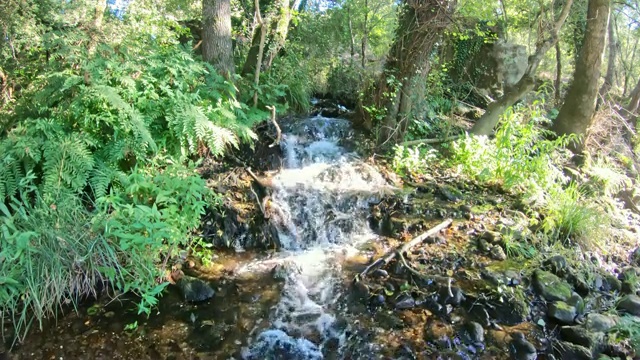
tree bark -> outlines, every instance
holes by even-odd
[[[266,57],[265,69],[269,69],[280,50],[284,47],[286,40],[292,15],[292,11],[290,7],[290,0],[280,0],[280,16],[276,17],[273,22],[273,33]]]
[[[231,79],[235,72],[234,68],[233,57],[231,18],[230,0],[203,0],[203,24],[202,51],[203,59],[212,64],[217,71],[227,79]]]
[[[369,13],[368,0],[365,0],[365,10],[363,26],[363,35],[361,43],[361,64],[363,69],[367,68],[366,67],[366,53],[368,42],[368,36],[369,32],[368,25],[368,17]]]
[[[536,52],[529,57],[528,66],[523,76],[514,87],[510,89],[494,103],[490,104],[487,110],[473,126],[470,132],[476,135],[490,135],[493,131],[494,127],[498,124],[500,117],[506,109],[512,106],[534,88],[534,79],[538,67],[548,50],[558,42],[558,34],[565,21],[569,14],[573,1],[567,0],[547,39],[538,42]],[[543,34],[538,34],[541,39]]]
[[[253,98],[253,106],[257,108],[258,98],[258,89],[260,77],[261,70],[261,66],[262,62],[266,36],[267,32],[267,28],[264,26],[264,22],[261,16],[259,4],[259,0],[255,0],[255,11],[256,19],[260,28],[260,37],[257,57],[254,75],[254,84],[255,88]]]
[[[640,79],[639,79],[635,87],[631,93],[630,96],[629,102],[625,109],[630,114],[635,114],[638,109],[640,106]]]
[[[599,94],[601,99],[606,97],[613,85],[614,81],[616,65],[617,50],[617,46],[615,37],[614,22],[611,14],[611,18],[609,19],[607,39],[608,43],[608,59],[607,70],[602,87],[600,89]]]
[[[611,0],[590,0],[588,5],[587,26],[580,55],[576,67],[573,81],[569,89],[563,106],[551,129],[559,135],[574,134],[585,135],[591,122],[595,109],[598,92],[598,83],[605,44],[605,40],[610,13]],[[581,151],[583,145],[579,142],[571,145],[574,151]]]
[[[562,62],[562,55],[559,41],[555,43],[556,57],[556,76],[554,84],[555,90],[555,102],[556,106],[560,105],[561,101],[561,96]]]
[[[378,146],[394,144],[402,140],[408,125],[408,120],[412,113],[414,102],[423,100],[426,78],[430,68],[429,57],[437,40],[449,23],[456,4],[455,0],[404,0],[399,15],[399,22],[395,38],[388,55],[382,75],[378,78],[373,95],[373,104],[376,109],[384,110],[385,114],[379,129],[378,140]],[[370,114],[365,111],[361,111],[365,127],[372,128],[374,124]]]

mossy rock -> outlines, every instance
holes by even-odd
[[[535,270],[533,276],[533,282],[534,288],[538,294],[548,301],[566,301],[572,296],[572,288],[568,283],[550,272],[539,270]]]

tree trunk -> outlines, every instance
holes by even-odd
[[[203,24],[202,51],[203,59],[212,64],[217,71],[227,79],[231,79],[234,73],[233,53],[231,31],[231,17],[230,0],[203,0]]]
[[[640,106],[640,80],[639,78],[638,82],[633,90],[630,95],[630,99],[628,104],[625,109],[628,113],[633,114],[637,111]]]
[[[555,46],[556,54],[556,76],[554,85],[555,87],[555,102],[556,106],[560,105],[561,101],[561,86],[562,80],[561,82],[562,76],[562,57],[560,43],[556,42]]]
[[[607,29],[609,20],[611,0],[590,0],[588,5],[587,26],[579,59],[576,65],[573,81],[569,89],[563,106],[551,129],[559,135],[572,134],[585,135],[590,125],[595,109],[598,92],[598,85]],[[572,144],[573,150],[581,151],[581,143]]]
[[[266,56],[266,63],[265,69],[269,69],[271,66],[273,61],[286,42],[289,26],[292,16],[292,11],[290,7],[290,0],[279,0],[280,16],[274,19],[273,33],[270,46]]]
[[[615,36],[614,31],[614,23],[611,15],[611,19],[609,19],[607,40],[608,42],[608,59],[607,70],[604,81],[603,85],[600,89],[599,94],[601,98],[605,98],[609,92],[612,87],[614,82],[615,72],[615,68],[617,53],[617,49]]]
[[[529,57],[528,66],[523,76],[514,87],[510,89],[494,103],[490,104],[487,110],[473,126],[470,132],[476,135],[490,135],[493,131],[494,127],[498,124],[500,117],[506,109],[512,106],[534,88],[534,79],[538,67],[548,50],[558,42],[558,34],[568,15],[573,1],[567,0],[564,5],[562,11],[554,25],[549,36],[546,40],[538,42],[536,51],[533,55]],[[541,39],[543,34],[538,34]]]
[[[368,0],[365,0],[365,10],[363,26],[363,35],[361,43],[361,64],[363,69],[367,68],[366,67],[366,53],[368,42],[368,36],[369,32],[368,25],[368,14],[369,16]]]
[[[258,100],[258,89],[260,77],[262,60],[263,60],[263,55],[266,37],[267,33],[267,28],[263,25],[265,25],[260,12],[259,0],[255,0],[255,13],[256,19],[260,28],[260,37],[257,57],[256,64],[254,71],[254,84],[255,88],[253,98],[253,106],[257,108]]]
[[[350,51],[351,61],[353,64],[353,62],[355,55],[355,41],[353,28],[351,14],[351,9],[349,5],[348,4],[347,9],[348,25],[350,41]]]
[[[429,57],[437,40],[449,23],[456,4],[454,0],[404,0],[399,15],[399,22],[394,41],[389,52],[383,73],[377,81],[372,101],[375,108],[385,112],[378,137],[378,146],[389,145],[401,141],[408,125],[408,120],[412,113],[415,101],[422,101],[426,84],[426,78],[430,68]],[[372,128],[374,123],[370,113],[363,112],[365,126]]]

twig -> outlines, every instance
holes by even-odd
[[[269,181],[260,178],[254,173],[252,171],[250,167],[246,167],[245,169],[254,180],[261,186],[266,189],[267,188],[271,188],[272,186]]]
[[[277,132],[277,135],[275,141],[270,145],[269,146],[270,148],[274,146],[279,145],[281,140],[282,134],[281,129],[278,124],[276,120],[276,110],[274,106],[266,106],[267,109],[271,110],[271,120],[275,127]]]
[[[263,204],[264,203],[260,201],[259,197],[252,187],[250,187],[251,192],[253,193],[255,197],[259,207],[265,219],[268,219],[269,217],[266,212],[266,210]]]
[[[399,247],[392,250],[388,252],[381,258],[380,258],[367,267],[364,271],[361,272],[361,277],[365,277],[368,273],[381,267],[387,264],[396,257],[398,252],[403,253],[408,251],[413,247],[451,225],[452,219],[448,218],[441,223],[425,232]]]
[[[456,140],[462,138],[462,135],[454,135],[456,136],[451,136],[443,138],[422,139],[418,140],[406,141],[400,144],[403,146],[409,146],[421,144],[434,144],[447,142]]]

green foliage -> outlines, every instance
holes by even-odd
[[[562,171],[562,163],[566,159],[562,150],[571,138],[563,137],[552,141],[547,138],[547,131],[540,127],[549,120],[544,116],[543,104],[535,101],[531,106],[508,110],[502,118],[494,140],[483,137],[467,137],[454,143],[452,160],[466,173],[481,181],[498,183],[507,189],[522,193],[533,206],[543,214],[541,228],[551,242],[559,241],[566,244],[570,241],[591,245],[597,244],[600,236],[604,236],[603,225],[608,222],[601,210],[584,197],[576,183],[569,183]],[[520,253],[524,250],[513,247],[513,251]]]
[[[392,163],[393,170],[397,173],[403,176],[406,176],[418,174],[425,174],[429,172],[429,166],[433,163],[437,156],[437,151],[432,148],[428,148],[420,145],[413,147],[407,147],[400,145],[395,145]]]
[[[636,354],[640,353],[640,319],[634,316],[628,315],[621,317],[616,325],[607,332],[614,342],[626,344],[630,346]]]

